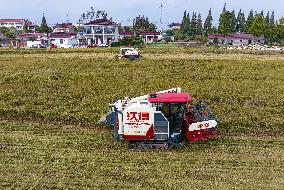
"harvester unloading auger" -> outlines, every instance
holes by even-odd
[[[107,115],[100,120],[100,124],[107,125],[112,125],[114,128],[114,138],[121,141],[128,141],[132,148],[170,148],[174,146],[181,146],[186,140],[191,141],[208,140],[215,137],[220,134],[217,128],[218,120],[209,107],[209,106],[202,102],[194,106],[189,105],[192,100],[191,96],[186,93],[181,92],[181,88],[174,88],[130,99],[119,100],[110,104],[111,110]]]

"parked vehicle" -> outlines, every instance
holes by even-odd
[[[86,47],[88,48],[97,48],[99,46],[95,44],[91,44]]]
[[[43,45],[41,41],[27,41],[27,48],[45,48],[47,47]]]
[[[51,43],[50,48],[58,48],[57,45],[53,44],[52,45]]]
[[[104,43],[100,44],[99,43],[98,47],[108,47],[108,44]]]

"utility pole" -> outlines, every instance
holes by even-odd
[[[162,33],[164,29],[163,28],[163,0],[161,0],[160,10],[161,8],[160,22],[162,31]]]
[[[69,16],[67,12],[66,19],[66,23],[69,23]]]

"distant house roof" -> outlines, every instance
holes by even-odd
[[[62,23],[60,24],[56,24],[55,28],[66,28],[73,27],[73,24],[71,23]]]
[[[160,35],[160,32],[139,32],[140,35]]]
[[[210,39],[217,39],[215,38],[220,39],[224,39],[225,37],[221,34],[209,34],[208,37]]]
[[[155,35],[160,35],[160,32],[139,32],[137,33],[144,36],[147,35],[152,35],[157,36]],[[134,34],[134,32],[119,32],[119,35],[124,36],[133,36]]]
[[[262,36],[256,37],[251,34],[247,33],[236,33],[234,34],[230,34],[226,37],[232,39],[241,39],[252,40],[256,40],[254,39],[259,40],[264,40],[264,36]]]
[[[49,37],[50,38],[68,38],[73,36],[77,36],[77,33],[75,32],[53,32],[55,33],[51,33]]]
[[[27,40],[33,38],[41,38],[45,36],[45,34],[43,33],[22,33],[24,34],[20,34],[19,37],[20,39]]]
[[[111,20],[104,18],[102,19],[96,19],[92,21],[89,21],[91,22],[84,24],[87,25],[100,25],[104,26],[111,25],[118,25],[116,23]]]
[[[221,34],[212,34],[208,35],[208,38],[211,39],[236,39],[251,40],[263,40],[265,39],[264,36],[262,36],[256,37],[251,34],[247,33],[233,33],[235,34],[230,34],[226,36],[225,36]]]
[[[15,22],[23,22],[26,20],[24,19],[0,19],[0,23],[4,23]]]
[[[119,32],[119,35],[126,36],[133,36],[134,34],[134,32]]]

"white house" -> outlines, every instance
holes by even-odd
[[[73,23],[63,23],[61,24],[56,24],[56,25],[53,30],[53,32],[74,32],[74,28],[72,24]]]
[[[24,29],[24,25],[26,21],[25,19],[0,19],[0,27],[6,27],[11,28],[9,27],[14,27],[18,30],[22,30]]]
[[[160,34],[160,32],[140,32],[139,34],[142,39],[143,39],[145,43],[150,43],[157,42],[158,38],[158,37]]]
[[[234,45],[240,45],[257,44],[257,43],[264,44],[265,42],[265,38],[263,35],[258,37],[251,35],[253,34],[245,33],[234,33],[226,36],[224,36],[220,34],[212,34],[208,35],[208,42],[211,44],[222,44],[222,43]]]
[[[47,46],[48,44],[48,38],[47,34],[43,33],[23,33],[18,35],[18,39],[22,42],[26,44],[24,45],[29,48],[32,47],[41,45],[43,46]]]
[[[51,33],[49,37],[50,43],[51,44],[55,45],[59,48],[71,48],[73,46],[78,45],[79,41],[78,43],[77,33],[73,32],[54,32],[56,33]]]
[[[84,31],[85,32],[84,37],[86,38],[88,45],[100,44],[104,43],[109,44],[112,42],[118,42],[119,37],[119,33],[118,26],[116,23],[111,20],[104,18],[102,19],[97,19],[83,25]]]

